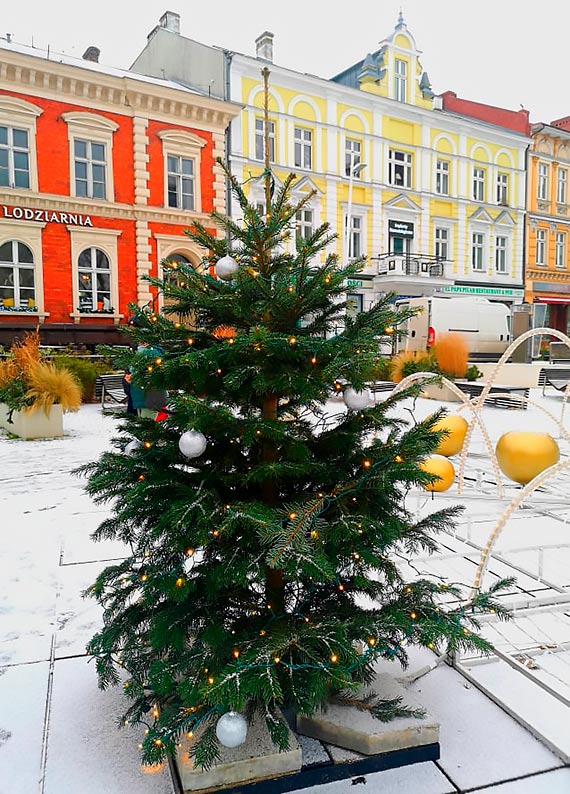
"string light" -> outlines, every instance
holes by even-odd
[[[188,338],[187,341],[188,346],[192,346],[194,343],[194,339],[192,338]]]
[[[317,358],[313,356],[311,359],[311,364],[313,364],[313,365],[317,363]]]
[[[375,646],[377,641],[376,638],[372,637],[369,637],[368,640],[368,644],[372,647],[374,647]]]
[[[417,617],[417,615],[413,610],[410,614],[410,618],[413,620],[415,620]]]
[[[403,462],[403,458],[399,455],[396,455],[396,456],[394,459],[396,463],[401,463]]]
[[[279,656],[275,656],[273,660],[275,664],[279,664],[280,660],[280,658]]]
[[[181,577],[176,580],[176,585],[177,587],[181,587],[185,584],[185,580]]]
[[[147,372],[152,373],[153,369],[152,365],[147,367]]]
[[[146,582],[148,580],[148,576],[147,574],[143,574],[140,578],[142,582]]]
[[[319,535],[317,530],[312,530],[310,533],[310,537],[314,539],[318,539]]]
[[[221,368],[218,368],[216,371],[219,376],[222,372]]]
[[[333,664],[337,662],[338,661],[338,657],[337,655],[333,653],[330,657],[330,660]]]
[[[345,589],[343,584],[339,584],[337,589],[341,592],[345,591],[343,590]]]
[[[154,744],[158,747],[162,746],[162,740],[158,739],[155,739],[154,742]]]
[[[152,442],[147,440],[148,441],[144,441],[143,445],[145,449],[149,449],[153,446]]]
[[[141,482],[145,481],[145,475],[142,474],[138,476],[138,481]]]
[[[387,326],[384,332],[389,335],[394,333],[394,328],[391,326]]]
[[[212,531],[213,538],[214,537],[219,537],[220,533],[218,529],[216,529]]]
[[[370,468],[371,466],[372,465],[370,460],[364,460],[362,466],[366,469]]]
[[[211,685],[214,683],[214,677],[210,676],[209,676],[207,680],[207,682],[210,686]]]
[[[193,548],[188,548],[185,553],[186,555],[190,557],[194,555],[195,553],[195,549]]]
[[[187,738],[190,739],[194,736],[192,735],[194,735],[192,731],[189,731],[187,734]]]
[[[155,359],[155,363],[158,367],[159,366],[162,364],[162,359],[159,357]]]
[[[297,341],[296,337],[295,336],[291,336],[289,339],[289,344],[291,345],[295,345]]]
[[[289,519],[292,520],[296,519],[297,518],[297,514],[295,512],[291,512],[289,515]]]
[[[240,654],[240,652],[238,649],[234,649],[232,653],[235,659],[239,658]]]
[[[265,636],[266,634],[266,630],[262,629],[261,631],[260,629],[259,635],[261,636]]]
[[[255,433],[257,436],[261,436],[262,435],[262,431],[258,429],[255,432]]]
[[[356,551],[353,555],[353,556],[356,561],[360,560],[360,556]]]

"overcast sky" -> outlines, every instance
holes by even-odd
[[[344,0],[215,0],[210,3],[173,0],[97,0],[88,4],[72,0],[14,0],[3,5],[0,36],[11,33],[17,42],[61,51],[79,57],[89,44],[100,47],[102,63],[127,69],[145,44],[146,37],[166,9],[180,13],[182,35],[253,56],[255,38],[266,29],[275,34],[274,61],[280,65],[328,78],[376,49],[379,42],[394,29],[401,3],[378,0],[359,0],[353,4]],[[566,0],[542,0],[538,5],[526,0],[478,0],[473,4],[460,0],[403,0],[401,5],[408,28],[414,36],[435,91],[454,90],[459,96],[517,110],[521,105],[530,110],[532,121],[549,121],[570,114],[570,93],[567,89],[569,69],[570,2]]]

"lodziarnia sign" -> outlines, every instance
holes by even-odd
[[[57,211],[46,209],[35,209],[16,206],[11,206],[1,205],[1,211],[0,218],[15,220],[33,221],[47,223],[56,223],[86,227],[94,227],[90,216],[74,213]]]

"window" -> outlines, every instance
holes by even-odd
[[[358,140],[347,138],[345,140],[345,174],[350,177],[351,171],[358,179],[358,174],[354,174],[354,167],[361,163],[361,142]]]
[[[206,145],[206,140],[190,132],[179,130],[163,130],[157,133],[162,141],[164,169],[164,204],[173,210],[201,212],[200,172],[202,148]]]
[[[312,131],[309,129],[295,127],[294,134],[294,157],[295,167],[310,169],[312,168]]]
[[[106,199],[106,166],[105,145],[91,140],[74,139],[74,148],[75,196],[80,197]]]
[[[314,232],[313,219],[313,209],[302,208],[299,212],[296,213],[296,240],[308,239]]]
[[[347,293],[347,298],[346,315],[354,318],[355,316],[363,311],[363,295],[359,293]]]
[[[449,230],[444,227],[435,227],[435,255],[437,259],[444,260],[448,260],[449,246]]]
[[[406,60],[395,59],[394,86],[394,98],[400,102],[406,102],[407,66]]]
[[[544,163],[539,163],[538,168],[538,189],[537,196],[539,200],[548,200],[548,194],[549,190],[548,186],[549,176],[549,166]]]
[[[167,177],[168,199],[168,206],[182,210],[195,210],[195,164],[193,158],[186,158],[181,156],[167,155]]]
[[[16,310],[36,308],[35,279],[35,271],[33,253],[29,247],[19,241],[8,241],[0,246],[0,306],[6,309]]]
[[[536,239],[536,265],[546,265],[546,247],[547,233],[545,229],[538,229]]]
[[[496,194],[496,199],[498,204],[503,205],[508,205],[508,196],[509,174],[502,172],[497,173]]]
[[[484,234],[479,232],[474,232],[472,235],[472,268],[476,271],[483,271],[484,267]]]
[[[43,111],[32,103],[5,95],[0,95],[0,187],[37,191],[37,170],[35,144],[36,136],[36,121]]]
[[[473,200],[478,201],[485,201],[485,170],[476,166],[473,170]]]
[[[555,263],[557,268],[566,268],[566,232],[556,232],[555,255]]]
[[[8,126],[0,126],[0,186],[15,188],[30,188],[29,134],[27,130]]]
[[[350,229],[348,235],[348,250],[347,254],[349,260],[358,258],[362,256],[362,217],[352,215],[351,220]],[[348,223],[348,218],[345,216],[345,229],[347,229]]]
[[[95,247],[91,247],[83,250],[80,254],[78,260],[78,283],[79,311],[88,313],[97,312],[113,312],[111,301],[111,274],[109,258],[103,251]]]
[[[61,116],[67,124],[70,149],[72,195],[77,197],[113,201],[114,195],[112,157],[113,134],[118,128],[117,124],[103,116],[87,112],[66,112]]]
[[[495,253],[495,269],[497,273],[503,274],[507,273],[507,254],[508,238],[505,236],[496,236]]]
[[[262,161],[265,161],[265,129],[264,119],[259,117],[255,119],[255,159]],[[270,120],[268,122],[268,135],[269,161],[273,163],[275,162],[275,122]]]
[[[438,159],[436,162],[436,193],[444,195],[449,195],[449,162],[447,161]]]
[[[406,152],[389,149],[388,180],[389,184],[403,187],[410,188],[412,184],[412,155]]]
[[[557,173],[557,204],[566,204],[567,188],[567,169],[562,168],[558,168]]]

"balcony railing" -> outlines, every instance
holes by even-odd
[[[415,253],[411,254],[400,254],[389,252],[370,259],[377,264],[377,275],[390,277],[395,276],[407,276],[423,278],[445,278],[445,264],[451,264],[451,260],[445,260],[430,254]]]

